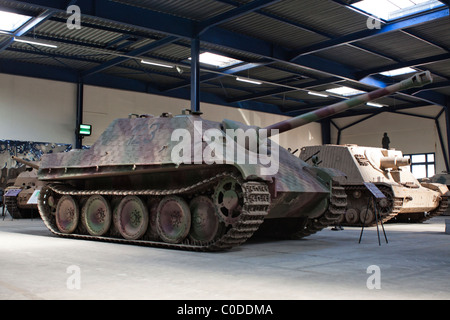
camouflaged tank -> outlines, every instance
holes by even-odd
[[[4,198],[6,207],[12,218],[19,219],[32,216],[33,211],[37,211],[38,207],[36,202],[29,203],[29,201],[35,191],[40,189],[44,183],[38,180],[37,171],[38,165],[34,162],[29,162],[13,156],[12,158],[28,167],[26,170],[22,172],[15,178],[13,183],[5,189]]]
[[[148,117],[114,120],[90,149],[43,155],[38,176],[47,183],[40,193],[39,212],[48,229],[59,236],[155,246],[188,250],[209,251],[223,250],[242,244],[258,230],[266,234],[291,238],[300,238],[333,224],[345,211],[346,195],[335,179],[343,174],[335,169],[319,168],[307,164],[280,147],[268,137],[317,120],[400,90],[429,83],[432,78],[427,71],[394,85],[284,121],[262,129],[227,120],[217,122],[204,120],[197,112],[175,116],[164,114],[159,117]]]
[[[345,225],[358,226],[364,224],[368,226],[376,224],[374,209],[370,200],[373,195],[363,183],[367,182],[372,183],[385,195],[385,199],[379,199],[377,206],[383,223],[393,218],[397,221],[404,222],[421,222],[441,214],[447,209],[449,192],[447,186],[443,184],[427,182],[420,183],[407,168],[402,168],[410,164],[409,158],[404,158],[402,152],[397,150],[353,145],[325,145],[302,147],[300,156],[302,160],[315,163],[320,167],[331,167],[346,173],[346,179],[337,178],[341,186],[345,187],[348,206],[345,214],[338,223]]]

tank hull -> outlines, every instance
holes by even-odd
[[[29,203],[30,199],[36,190],[40,190],[43,184],[42,182],[38,180],[37,173],[36,169],[31,171],[25,171],[19,174],[15,180],[13,185],[6,188],[4,196],[5,202],[6,207],[11,216],[15,219],[19,219],[31,216],[33,212],[38,210],[37,202]]]
[[[353,145],[326,145],[324,146],[313,146],[303,148],[300,157],[305,160],[311,160],[313,156],[318,157],[321,166],[331,166],[346,173],[347,177],[343,180],[339,180],[341,184],[346,190],[348,198],[348,208],[345,219],[340,220],[342,224],[353,225],[362,225],[365,215],[370,217],[365,224],[371,225],[375,223],[374,216],[370,214],[366,215],[367,209],[373,211],[370,205],[371,194],[364,185],[364,182],[374,183],[387,198],[379,206],[384,222],[392,219],[404,221],[416,222],[423,221],[444,211],[447,206],[448,189],[445,185],[433,184],[422,184],[407,170],[395,165],[395,159],[404,159],[400,151]]]
[[[443,172],[444,173],[436,174],[430,178],[431,183],[437,183],[446,185],[449,189],[450,187],[450,174]],[[448,207],[442,215],[449,216],[450,216],[450,207]]]
[[[222,250],[243,243],[264,224],[265,235],[280,236],[270,225],[280,219],[292,219],[299,222],[298,229],[283,232],[283,236],[300,238],[324,228],[337,220],[345,208],[345,195],[333,179],[343,173],[336,170],[313,168],[273,142],[269,142],[270,152],[264,164],[259,155],[247,146],[239,148],[239,140],[230,139],[229,132],[225,133],[221,123],[205,120],[198,116],[186,115],[174,117],[123,119],[115,120],[90,149],[42,156],[38,177],[48,185],[41,194],[39,209],[42,217],[51,231],[60,236],[135,243],[174,248],[204,251]],[[128,235],[130,228],[124,221],[134,212],[138,212],[139,219],[149,221],[147,231],[137,237]],[[207,139],[207,132],[221,135],[222,144],[214,145],[214,151],[207,153],[212,148]],[[228,152],[230,144],[234,151],[232,157],[216,158],[222,150]],[[184,129],[182,138],[173,138],[174,131],[178,128]],[[253,128],[236,122],[238,128],[246,132]],[[180,143],[188,141],[188,149],[180,150]],[[172,241],[173,229],[178,230],[180,234]],[[176,208],[176,215],[172,218],[169,208]],[[243,153],[246,161],[238,161]],[[105,230],[101,235],[96,233],[98,229]],[[106,225],[101,224],[108,220],[113,221]]]

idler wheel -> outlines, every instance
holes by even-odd
[[[53,215],[56,215],[56,208],[57,204],[54,196],[54,192],[47,186],[44,186],[41,191],[39,197],[39,207],[43,206],[42,207],[42,211],[50,213]]]
[[[345,218],[347,222],[347,223],[352,224],[357,224],[359,221],[359,214],[357,209],[351,208],[347,210],[345,214]]]
[[[136,196],[127,196],[121,200],[115,212],[114,222],[117,229],[123,238],[130,240],[136,240],[140,238],[144,235],[147,230],[149,219],[148,212],[146,207],[140,198]]]
[[[68,195],[64,195],[66,196],[61,197],[57,204],[56,211],[56,221],[57,227],[60,232],[67,234],[73,233],[77,227],[79,218],[79,207],[75,199]]]
[[[370,209],[364,208],[365,209],[361,210],[360,215],[361,223],[364,223],[365,221],[365,226],[369,225],[375,221],[375,216],[374,212]]]
[[[105,234],[109,229],[111,224],[112,216],[111,208],[107,200],[103,196],[99,195],[93,195],[88,198],[86,202],[82,208],[82,222],[89,234],[95,236],[101,236]]]
[[[189,207],[190,207],[191,217],[192,221],[189,235],[193,240],[202,241],[208,242],[214,240],[218,232],[219,228],[219,218],[216,213],[216,209],[214,204],[211,199],[205,196],[199,196],[191,200]]]
[[[191,213],[188,204],[181,198],[177,196],[167,196],[162,199],[158,206],[157,210],[156,225],[160,238],[164,241],[170,243],[179,243],[188,235],[191,224]]]
[[[215,190],[214,197],[214,203],[218,210],[219,218],[227,225],[231,225],[235,223],[239,218],[242,209],[243,203],[243,193],[242,188],[238,181],[232,178],[226,178],[220,182],[217,186]]]

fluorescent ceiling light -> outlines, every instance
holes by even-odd
[[[309,91],[308,94],[311,95],[322,97],[328,97],[328,95],[316,92]]]
[[[0,30],[11,32],[15,31],[33,17],[2,11],[0,11]]]
[[[430,10],[440,6],[445,5],[441,2],[436,0],[365,0],[354,3],[351,6],[366,12],[367,13],[378,18],[388,21],[412,15],[418,13]]]
[[[336,88],[326,90],[326,91],[337,95],[344,96],[344,97],[356,95],[365,93],[367,92],[359,90],[344,86]]]
[[[366,105],[374,107],[380,108],[384,107],[384,105],[371,102],[367,102]]]
[[[236,77],[236,80],[239,81],[253,84],[260,85],[262,84],[262,82],[255,80],[254,80],[247,78]]]
[[[144,64],[152,65],[166,68],[174,68],[174,66],[170,65],[164,64],[153,62],[148,61],[144,60],[141,60],[141,63]]]
[[[223,68],[231,66],[240,63],[244,62],[243,61],[216,54],[208,52],[205,52],[199,55],[200,63],[206,64],[218,68]],[[192,60],[191,56],[188,60]]]
[[[382,75],[391,77],[400,75],[407,74],[415,72],[418,72],[414,69],[409,67],[404,67],[406,68],[401,68],[388,71],[380,73]]]
[[[14,37],[14,41],[22,43],[30,44],[35,45],[43,46],[53,48],[57,48],[57,46],[52,44],[44,43],[36,41],[27,40],[21,39]]]

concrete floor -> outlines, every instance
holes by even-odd
[[[4,221],[0,220],[0,300],[11,299],[190,299],[226,300],[255,299],[284,300],[305,299],[450,299],[450,235],[445,234],[445,219],[450,217],[436,217],[423,224],[387,224],[385,227],[389,243],[382,242],[379,247],[375,227],[365,229],[362,242],[358,244],[360,228],[346,227],[344,231],[333,231],[326,229],[301,241],[281,241],[253,240],[228,252],[216,253],[198,253],[100,242],[65,239],[54,236],[48,231],[40,219],[12,221],[8,215]],[[380,289],[368,289],[367,283],[381,285]],[[369,266],[375,266],[379,271],[370,271]]]

